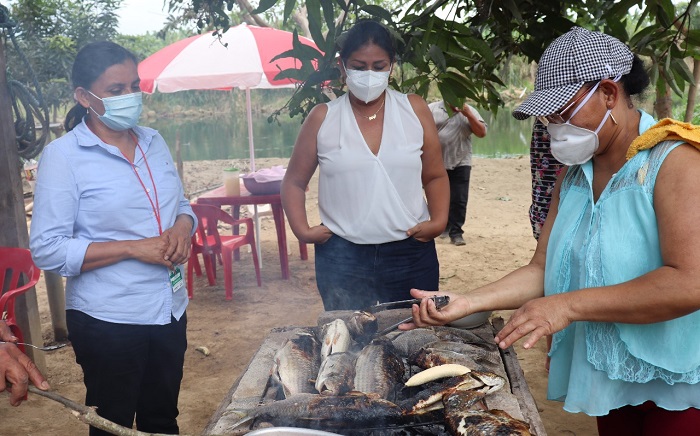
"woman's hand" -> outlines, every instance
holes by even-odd
[[[528,349],[535,345],[538,340],[544,336],[551,335],[562,330],[572,323],[568,307],[565,303],[565,294],[533,299],[524,304],[512,314],[509,320],[500,332],[496,335],[495,340],[503,350],[525,336],[529,335],[523,346]]]
[[[164,254],[164,260],[170,261],[172,265],[177,265],[184,264],[189,258],[191,246],[191,232],[193,223],[192,218],[188,215],[179,215],[172,227],[165,230],[161,236],[166,241],[167,247]]]
[[[309,228],[307,232],[304,233],[303,238],[303,242],[310,243],[318,244],[322,244],[326,242],[333,234],[326,226],[322,225],[318,225]]]
[[[414,304],[412,308],[413,321],[399,326],[399,330],[409,330],[420,327],[426,327],[443,325],[472,313],[470,304],[465,296],[449,292],[444,292],[440,291],[436,292],[411,289],[410,293],[413,297],[422,299],[420,305]],[[438,295],[445,295],[450,297],[450,303],[438,311],[434,301],[429,298]]]
[[[444,231],[444,226],[440,226],[432,221],[425,221],[419,223],[415,226],[410,229],[406,232],[407,236],[412,237],[419,241],[423,242],[427,242],[434,239]]]
[[[105,242],[94,242],[89,245],[80,271],[88,271],[113,264],[126,259],[134,259],[150,264],[162,265],[170,269],[187,262],[190,253],[191,243],[191,232],[193,221],[189,215],[182,214],[178,216],[173,226],[165,230],[162,235],[138,240],[113,241]]]
[[[169,241],[168,237],[164,237],[165,233],[163,235],[154,237],[146,238],[140,240],[128,241],[130,246],[129,253],[126,257],[136,259],[145,263],[162,265],[172,269],[173,263],[165,258],[169,245]]]

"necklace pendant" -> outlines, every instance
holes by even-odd
[[[372,121],[373,120],[377,118],[377,114],[376,113],[368,117],[368,120]]]

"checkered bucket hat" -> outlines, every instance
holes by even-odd
[[[525,119],[531,116],[544,116],[552,114],[564,106],[586,82],[595,81],[627,74],[631,69],[634,56],[627,46],[615,38],[603,33],[591,31],[574,26],[571,30],[554,40],[545,51],[539,61],[534,92],[529,95],[524,102],[513,111],[513,116],[518,119]]]

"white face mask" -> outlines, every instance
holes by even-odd
[[[596,132],[567,123],[563,124],[554,124],[550,123],[547,127],[550,137],[551,152],[555,159],[567,166],[583,164],[591,159],[599,146],[599,140]]]
[[[600,82],[592,88],[592,89],[586,97],[573,113],[567,122],[562,124],[548,123],[547,128],[550,135],[550,143],[552,155],[560,162],[568,166],[575,165],[579,165],[587,162],[593,157],[599,146],[599,142],[598,133],[610,115],[612,109],[609,108],[596,130],[594,131],[573,125],[569,122],[574,116],[585,104],[595,92]]]
[[[357,70],[349,69],[344,65],[347,76],[346,82],[349,90],[358,99],[367,103],[377,99],[383,93],[387,87],[391,69],[388,71]]]

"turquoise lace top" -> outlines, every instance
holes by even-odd
[[[638,405],[649,400],[668,410],[682,410],[700,405],[700,315],[699,311],[677,319],[653,324],[639,324],[576,322],[553,336],[548,392],[548,398],[565,402],[564,409],[571,412],[582,412],[594,416],[606,415],[609,411],[627,405]],[[627,162],[609,181],[597,202],[593,201],[592,187],[593,169],[591,162],[570,168],[562,183],[558,213],[548,244],[545,278],[545,295],[551,295],[584,288],[613,285],[634,279],[662,265],[653,195],[657,173],[666,156],[681,143],[668,141],[639,153]],[[651,116],[642,112],[640,134],[655,123]]]

